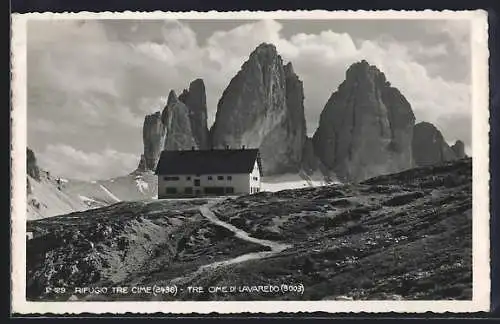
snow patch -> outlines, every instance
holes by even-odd
[[[292,189],[296,189],[310,187],[317,187],[326,185],[325,181],[314,179],[314,180],[308,177],[308,179],[304,179],[301,175],[297,174],[284,174],[279,176],[263,177],[261,184],[261,190],[264,191],[274,192],[282,190]]]
[[[100,188],[108,194],[111,198],[117,202],[121,202],[121,200],[117,197],[105,187],[102,185],[100,185]]]
[[[139,191],[144,194],[146,189],[147,191],[149,187],[147,182],[146,182],[141,178],[137,178],[136,176],[135,182]]]
[[[95,203],[100,203],[96,200],[82,195],[79,195],[80,198],[83,202],[88,203],[86,202]]]

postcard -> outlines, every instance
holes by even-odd
[[[144,313],[160,312],[168,314],[314,312],[468,312],[490,310],[488,37],[487,14],[483,11],[426,11],[351,11],[48,13],[13,14],[12,23],[12,311],[19,314]]]

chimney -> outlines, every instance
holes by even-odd
[[[242,150],[245,150],[245,145],[242,145]]]

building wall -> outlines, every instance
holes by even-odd
[[[185,196],[185,197],[194,196],[199,196],[205,194],[204,188],[209,187],[230,187],[234,188],[234,195],[248,194],[250,191],[250,183],[251,181],[250,174],[225,174],[203,175],[197,176],[193,174],[189,175],[158,175],[158,198],[163,198]],[[177,193],[167,194],[166,189],[169,188],[176,188]],[[186,193],[184,188],[193,188],[193,193]],[[177,177],[179,180],[165,180],[165,177]],[[200,179],[200,186],[198,187],[194,185],[196,179]],[[223,177],[223,180],[218,179],[219,175]],[[196,190],[200,190],[200,194],[196,194]],[[231,180],[227,179],[230,175]],[[211,175],[212,179],[208,180]]]
[[[254,167],[249,177],[249,186],[250,188],[249,193],[252,193],[259,192],[261,188],[261,179],[257,161],[256,161],[254,165]]]

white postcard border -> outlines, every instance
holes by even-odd
[[[131,12],[115,13],[109,12],[93,13],[89,12],[71,13],[33,13],[12,15],[12,40],[11,44],[12,66],[12,144],[11,190],[12,194],[11,231],[12,271],[11,285],[12,297],[12,312],[22,314],[68,314],[91,313],[97,314],[110,313],[169,313],[176,314],[197,313],[201,314],[214,312],[227,313],[328,312],[407,312],[411,313],[430,312],[464,312],[489,311],[490,305],[489,177],[489,114],[487,26],[487,13],[483,11],[389,11],[329,11],[219,12],[215,11],[205,12]],[[28,302],[25,295],[26,279],[26,137],[27,80],[26,65],[26,22],[35,19],[39,20],[62,19],[257,19],[427,19],[466,19],[471,21],[472,76],[473,138],[473,301],[308,301],[192,302],[185,301],[161,302]]]

